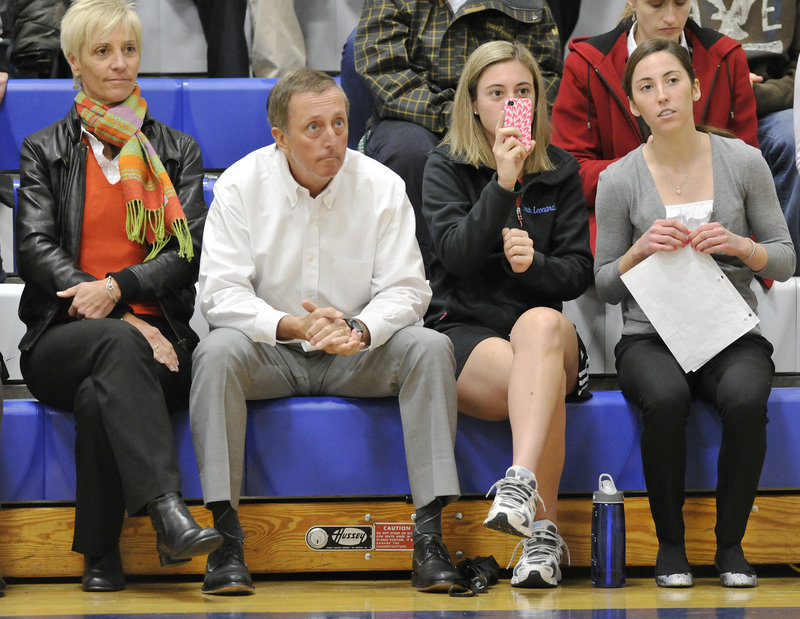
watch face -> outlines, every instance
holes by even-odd
[[[349,318],[344,319],[347,325],[351,330],[355,329],[361,333],[363,333],[363,329],[361,325],[357,320]]]

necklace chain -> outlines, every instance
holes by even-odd
[[[699,156],[700,147],[699,138],[698,139],[694,156],[687,172],[680,183],[681,184],[675,184],[669,177],[666,172],[665,166],[662,165],[664,178],[675,188],[677,195],[682,193],[681,189],[688,179]],[[655,149],[652,150],[658,162],[658,157],[655,153]]]

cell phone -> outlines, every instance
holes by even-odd
[[[504,127],[513,127],[519,130],[520,134],[518,138],[527,150],[530,150],[531,144],[531,130],[533,114],[532,109],[532,100],[525,98],[507,98],[504,102],[504,109],[505,113],[504,122]]]

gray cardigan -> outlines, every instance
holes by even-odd
[[[622,303],[623,321],[623,335],[656,333],[654,329],[623,283],[619,269],[619,261],[624,254],[649,228],[655,220],[666,218],[666,212],[640,147],[608,167],[600,176],[596,203],[597,237],[594,272],[597,291],[601,299],[612,304]],[[765,278],[784,281],[793,275],[795,264],[795,252],[776,194],[771,173],[759,150],[737,139],[730,139],[711,134],[711,141],[714,182],[714,204],[711,218],[733,233],[746,237],[752,236],[767,250],[768,264],[757,274]],[[714,259],[751,308],[757,312],[757,300],[750,286],[754,274],[739,258],[715,253]]]

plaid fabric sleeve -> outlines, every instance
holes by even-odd
[[[561,77],[563,73],[563,55],[558,30],[548,6],[545,12],[543,20],[537,24],[521,24],[517,33],[516,38],[530,50],[539,65],[545,83],[547,100],[551,111],[558,91]]]
[[[425,67],[414,65],[408,53],[407,42],[412,32],[412,22],[418,18],[413,11],[401,10],[396,2],[389,0],[365,0],[355,37],[354,45],[356,70],[365,80],[376,102],[378,112],[382,118],[391,118],[413,122],[439,135],[445,132],[454,93],[453,88],[441,89],[427,79]],[[441,28],[447,28],[446,19]]]

